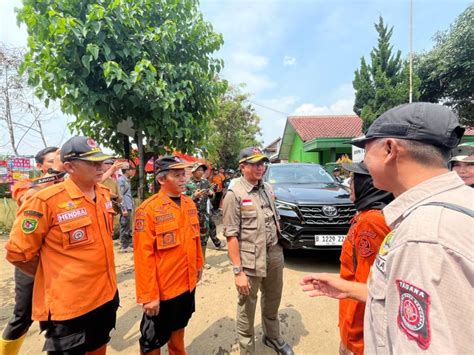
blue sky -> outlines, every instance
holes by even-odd
[[[392,42],[394,49],[401,49],[403,57],[408,55],[409,41],[409,0],[374,0],[370,1],[334,0],[293,0],[289,1],[260,0],[252,1],[202,0],[200,6],[205,19],[213,24],[215,30],[223,34],[225,43],[217,55],[225,60],[223,76],[233,84],[246,83],[245,91],[253,95],[250,99],[262,119],[263,141],[267,144],[282,135],[287,114],[351,114],[354,96],[352,84],[355,69],[359,66],[361,56],[368,56],[377,39],[374,23],[382,16],[387,24],[394,27]],[[433,46],[432,38],[437,31],[445,30],[468,5],[471,1],[459,0],[413,0],[413,47],[416,52],[428,50]],[[12,8],[22,5],[19,0],[3,0],[0,4],[1,22],[0,31],[0,41],[16,46],[26,45],[26,30],[17,28]],[[61,118],[47,126],[47,131],[53,144],[59,144],[58,140],[67,119]],[[33,136],[21,152],[27,154],[42,146]],[[8,149],[3,146],[5,135],[0,133],[0,153]]]

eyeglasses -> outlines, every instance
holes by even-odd
[[[261,161],[254,163],[246,163],[246,164],[251,166],[254,167],[265,167],[269,164],[268,163]]]

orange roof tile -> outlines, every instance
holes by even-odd
[[[362,121],[357,115],[333,115],[331,116],[290,116],[288,119],[290,123],[294,128],[303,141],[308,141],[317,138],[344,137],[352,138],[353,137],[357,137],[362,135]]]

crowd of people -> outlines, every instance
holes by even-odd
[[[199,162],[191,166],[173,155],[157,159],[154,165],[159,191],[135,208],[131,185],[135,170],[133,164],[117,161],[103,152],[92,138],[77,136],[68,140],[60,149],[52,147],[39,152],[35,159],[44,176],[17,184],[12,194],[20,206],[6,248],[6,259],[15,266],[15,309],[0,342],[2,354],[17,354],[33,320],[38,321],[45,336],[44,351],[53,354],[105,354],[120,302],[115,269],[113,236],[114,216],[120,215],[120,252],[133,252],[137,303],[143,306],[139,345],[142,354],[159,354],[165,344],[170,354],[185,354],[185,328],[196,309],[195,291],[203,272],[208,238],[219,248],[225,245],[215,234],[215,218],[222,214],[223,229],[236,290],[236,327],[241,354],[255,354],[254,325],[257,301],[260,296],[263,336],[261,342],[279,354],[294,354],[292,346],[281,336],[279,310],[284,284],[284,253],[279,241],[280,227],[273,189],[262,181],[268,159],[257,146],[244,149],[239,154],[240,177],[235,178],[234,171],[214,170]],[[474,208],[474,145],[458,145],[464,132],[455,115],[446,107],[427,103],[413,103],[392,108],[373,122],[364,138],[354,139],[351,143],[366,150],[364,162],[342,165],[350,174],[350,197],[358,211],[342,247],[340,274],[312,273],[301,280],[302,291],[311,296],[325,296],[339,299],[340,354],[371,354],[428,352],[437,353],[468,353],[471,348],[474,312],[471,306],[474,278],[473,252]]]

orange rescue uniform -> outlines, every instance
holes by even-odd
[[[225,180],[225,176],[222,174],[218,173],[218,174],[213,176],[212,183],[213,184],[216,186],[216,192],[222,192],[223,190],[223,181]]]
[[[144,304],[157,299],[164,300],[169,300],[187,291],[191,291],[196,287],[198,270],[203,268],[203,260],[200,242],[200,232],[198,214],[196,207],[192,199],[185,195],[181,195],[181,206],[176,205],[165,193],[161,191],[142,203],[136,211],[134,226],[134,254],[136,283],[137,303]]]
[[[355,215],[351,223],[351,227],[343,244],[340,260],[341,264],[340,275],[344,280],[366,283],[371,268],[377,255],[380,246],[385,236],[389,233],[390,229],[386,224],[384,216],[380,210],[364,210]],[[365,303],[350,299],[344,299],[339,301],[339,324],[341,340],[348,350],[356,354],[363,354],[364,349],[363,336],[363,323],[364,319]]]
[[[113,299],[117,289],[112,238],[114,213],[108,189],[100,184],[95,186],[96,198],[94,202],[85,195],[70,178],[65,181],[41,190],[24,202],[19,210],[7,244],[7,260],[11,262],[27,262],[39,254],[39,262],[35,277],[33,296],[33,309],[32,316],[34,320],[45,321],[49,319],[58,321],[72,319],[87,313]]]

